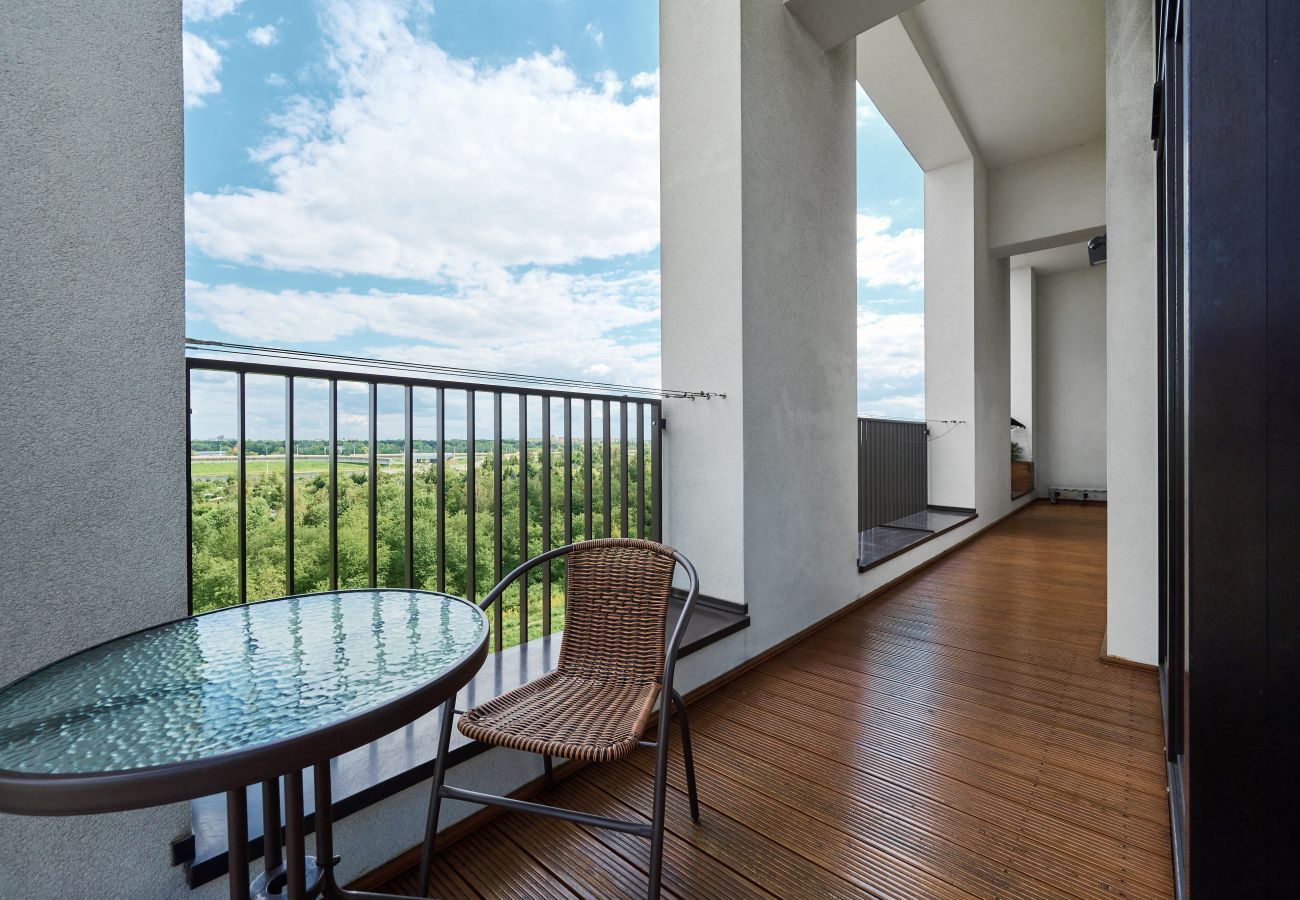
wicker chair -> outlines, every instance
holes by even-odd
[[[660,886],[671,700],[678,710],[691,814],[698,823],[699,811],[685,703],[672,686],[678,648],[698,595],[698,577],[691,563],[672,548],[646,540],[604,539],[576,543],[547,552],[514,569],[479,604],[485,609],[498,600],[505,588],[533,567],[567,555],[565,624],[557,667],[546,675],[463,713],[458,729],[467,737],[487,744],[543,754],[547,785],[552,780],[552,757],[607,763],[624,758],[639,747],[653,747],[657,752],[652,819],[650,823],[620,820],[447,786],[444,767],[455,713],[454,699],[445,703],[419,879],[420,896],[427,896],[441,800],[447,798],[541,814],[651,838],[648,897],[658,897]],[[681,565],[690,580],[686,599],[671,637],[665,642],[668,603],[675,566]],[[657,742],[651,743],[640,739],[658,702],[660,715]]]

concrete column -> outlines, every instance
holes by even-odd
[[[0,683],[106,638],[185,614],[184,275],[181,0],[9,0],[0,6],[0,148],[6,166],[0,184],[0,283],[6,318],[0,330],[0,416],[6,438],[0,511],[6,530],[0,564]],[[168,842],[188,827],[188,806],[88,818],[47,819],[0,816],[0,895],[7,897],[85,896],[159,898],[185,895],[182,872],[169,866]]]
[[[697,562],[706,594],[749,603],[755,619],[744,640],[762,643],[812,620],[814,603],[831,609],[854,597],[856,514],[854,43],[825,52],[779,0],[665,0],[661,5],[663,380],[666,385],[725,391],[726,400],[665,403],[665,538]]]
[[[988,250],[987,215],[987,178],[983,163],[974,157],[925,172],[925,291],[926,417],[931,420],[929,500],[931,504],[975,508],[981,516],[996,519],[1009,510],[1009,271],[1006,259],[993,259]],[[943,420],[963,422],[954,426]]]
[[[1154,665],[1157,660],[1157,566],[1157,342],[1155,260],[1155,167],[1150,142],[1151,93],[1154,71],[1151,4],[1121,0],[1108,0],[1106,7],[1106,186],[1108,237],[1106,336],[1108,541],[1108,591],[1107,654]]]
[[[1034,301],[1035,276],[1033,268],[1026,266],[1010,271],[1010,415],[1026,426],[1024,431],[1014,433],[1013,437],[1023,448],[1025,459],[1033,459],[1034,397]]]
[[[974,434],[975,387],[973,376],[975,365],[975,170],[978,162],[968,158],[924,173],[925,230],[925,415],[931,422],[932,439],[929,448],[929,499],[932,504],[975,508]]]
[[[1010,511],[1010,307],[1009,261],[1006,257],[995,258],[989,251],[988,215],[988,181],[983,166],[976,162],[974,183],[975,209],[974,248],[975,268],[974,319],[974,383],[975,509],[987,523],[1002,518]]]

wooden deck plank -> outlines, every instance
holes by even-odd
[[[1173,896],[1158,689],[1154,673],[1102,664],[1098,658],[1105,617],[1105,508],[1038,504],[998,525],[977,540],[726,685],[692,707],[703,822],[689,820],[676,736],[670,763],[664,889],[667,897],[1005,897],[1163,898]],[[433,895],[453,897],[636,896],[644,884],[649,852],[645,839],[510,813],[439,852]],[[549,792],[546,801],[624,818],[649,817],[653,755],[643,750],[621,764],[587,767]],[[413,870],[391,881],[385,889],[413,891]]]

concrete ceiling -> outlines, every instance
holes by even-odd
[[[994,169],[1102,138],[1105,128],[1105,0],[926,0],[914,9],[915,20],[922,30],[956,104],[986,164]]]
[[[1010,258],[1010,265],[1012,269],[1032,267],[1037,275],[1052,275],[1088,267],[1087,243],[1083,242],[1014,256]]]

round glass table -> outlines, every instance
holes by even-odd
[[[471,679],[487,655],[489,624],[476,604],[444,594],[402,589],[371,589],[302,595],[226,608],[132,633],[59,660],[0,689],[0,812],[30,815],[78,815],[137,809],[226,792],[231,897],[368,898],[383,896],[346,891],[333,880],[330,760],[404,726],[443,703],[448,715],[457,691]],[[284,780],[284,841],[264,840],[264,871],[249,884],[246,786],[262,782],[265,835],[280,835],[280,777]],[[303,769],[314,769],[316,858],[304,853]]]

